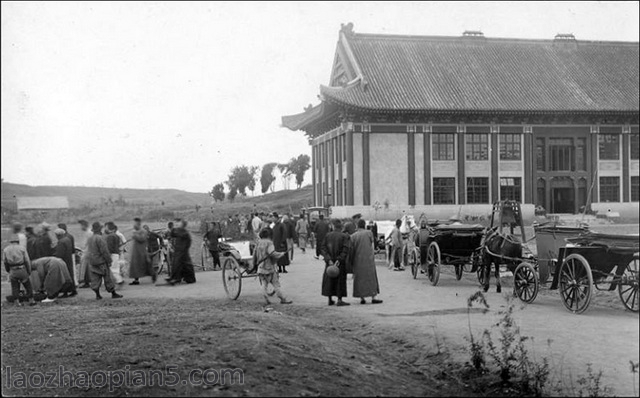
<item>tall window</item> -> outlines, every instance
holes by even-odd
[[[573,140],[570,138],[549,138],[550,162],[550,167],[551,171],[571,171],[575,170],[574,161],[574,151]]]
[[[619,160],[620,156],[619,150],[620,146],[620,134],[598,134],[599,148],[599,159],[604,160]]]
[[[630,158],[634,160],[636,160],[640,159],[640,138],[639,140],[640,135],[638,134],[630,134]]]
[[[509,177],[510,178],[500,178],[500,200],[513,200],[521,202],[521,194],[522,190],[520,177],[513,178]]]
[[[455,204],[455,178],[433,178],[433,194],[434,204]]]
[[[546,206],[546,187],[545,180],[543,179],[538,179],[537,184],[537,200],[536,205],[544,207]]]
[[[545,142],[544,138],[536,138],[536,169],[539,171],[544,171],[546,170],[546,166],[545,161],[546,163],[545,150]]]
[[[521,160],[521,134],[499,134],[500,144],[500,160]]]
[[[600,202],[620,202],[620,184],[619,177],[600,177]]]
[[[631,200],[632,202],[636,202],[640,201],[640,177],[636,176],[632,176],[631,179]]]
[[[466,144],[466,160],[488,160],[488,134],[475,133],[475,134],[465,134]]]
[[[344,178],[343,181],[343,193],[342,191],[343,198],[343,202],[346,206],[347,202],[347,178]]]
[[[587,171],[586,152],[586,138],[577,138],[576,141],[575,158],[576,166],[576,170],[581,171]]]
[[[432,136],[433,150],[432,148],[433,156],[433,160],[455,160],[455,135],[448,133],[433,133]]]
[[[471,204],[478,203],[489,203],[489,179],[485,177],[475,177],[471,178],[467,178],[467,203]]]

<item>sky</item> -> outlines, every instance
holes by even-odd
[[[33,185],[63,185],[132,188],[175,188],[195,192],[208,192],[215,183],[226,181],[230,168],[241,164],[261,166],[269,162],[283,162],[311,150],[303,132],[294,132],[280,126],[282,115],[301,113],[306,105],[318,103],[319,86],[328,82],[341,23],[353,22],[355,32],[368,33],[459,36],[466,30],[481,30],[486,37],[551,39],[558,33],[573,33],[578,40],[639,41],[639,2],[393,2],[177,2],[104,2],[1,2],[1,170],[3,181]],[[304,184],[312,182],[308,172]]]

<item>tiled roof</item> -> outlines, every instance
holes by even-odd
[[[639,43],[613,42],[496,39],[480,37],[433,37],[356,34],[341,35],[341,45],[349,47],[362,75],[360,80],[346,87],[321,86],[321,98],[332,103],[366,110],[389,111],[448,111],[583,112],[639,112]]]

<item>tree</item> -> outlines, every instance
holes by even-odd
[[[228,177],[228,184],[230,189],[235,188],[237,192],[241,194],[242,196],[246,196],[246,190],[251,184],[255,177],[254,178],[255,170],[252,175],[253,165],[250,169],[247,165],[240,165],[242,166],[237,166],[232,169]]]
[[[221,183],[217,183],[213,188],[209,194],[211,195],[215,202],[219,202],[217,201],[223,202],[225,197],[224,189],[224,185]]]
[[[235,187],[230,187],[230,192],[229,190],[228,197],[229,201],[233,202],[238,193],[238,191],[236,187],[234,186]]]
[[[302,185],[306,171],[310,169],[310,157],[305,154],[301,154],[296,158],[292,158],[288,165],[289,173],[295,175],[296,179],[297,189],[300,189]]]
[[[252,197],[254,195],[255,187],[256,189],[257,175],[259,167],[257,166],[250,166],[249,169],[249,173],[251,177],[251,179],[247,187],[252,193]]]
[[[276,178],[273,174],[274,169],[279,164],[275,163],[266,163],[262,168],[260,181],[261,185],[261,192],[264,194],[269,190]]]

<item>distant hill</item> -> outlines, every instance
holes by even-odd
[[[202,206],[209,206],[211,202],[210,196],[206,193],[196,193],[173,189],[128,189],[93,187],[53,186],[33,186],[3,182],[1,192],[2,203],[4,207],[15,201],[15,197],[20,196],[66,196],[69,200],[70,207],[77,208],[86,205],[94,205],[103,203],[109,200],[115,201],[121,199],[130,204],[159,204],[164,201],[166,206],[194,206],[198,204]]]
[[[204,210],[211,207],[211,197],[206,193],[196,193],[173,189],[128,189],[92,187],[52,186],[33,186],[3,182],[1,194],[2,198],[2,207],[6,209],[15,209],[16,197],[23,196],[66,196],[72,209],[91,207],[94,214],[104,214],[104,208],[105,202],[116,203],[120,200],[124,200],[130,212],[134,208],[147,210],[156,209],[164,202],[163,209],[183,211],[189,209],[188,213],[179,213],[183,216],[189,216],[197,204]],[[296,190],[285,190],[254,197],[249,195],[245,197],[238,196],[232,203],[228,201],[218,202],[213,205],[213,216],[217,218],[232,214],[248,214],[255,209],[259,211],[276,211],[282,213],[291,212],[297,214],[301,208],[313,205],[313,187],[309,185]],[[111,216],[116,216],[121,213],[124,218],[131,215],[116,211],[107,214]]]

